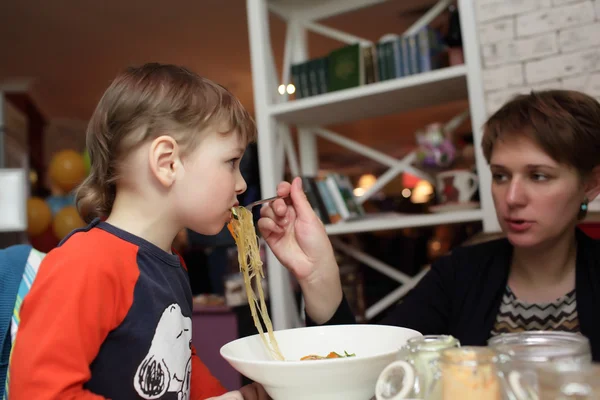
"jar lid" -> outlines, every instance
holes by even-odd
[[[426,351],[438,352],[444,349],[451,347],[457,347],[461,345],[457,339],[452,336],[448,335],[425,335],[411,338],[407,341],[407,345],[411,351],[417,352]]]
[[[462,346],[464,347],[450,348],[442,351],[441,361],[446,364],[458,364],[466,366],[476,366],[476,365],[493,363],[496,359],[497,354],[494,350],[488,347],[476,346]]]
[[[550,331],[528,331],[526,332],[510,333],[497,336],[488,341],[488,345],[496,351],[501,357],[509,357],[512,361],[534,362],[534,363],[551,361],[569,358],[585,357],[589,356],[591,359],[591,349],[589,341],[586,337],[578,333]]]

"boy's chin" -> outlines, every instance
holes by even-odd
[[[223,229],[225,229],[227,224],[223,224],[215,224],[212,226],[207,226],[206,224],[195,229],[192,226],[188,228],[197,233],[208,236],[211,236],[219,234]]]

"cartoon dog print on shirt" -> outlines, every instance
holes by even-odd
[[[165,309],[156,328],[150,348],[147,355],[138,367],[134,379],[134,388],[143,399],[159,399],[166,393],[176,393],[177,400],[188,400],[190,393],[191,365],[192,325],[190,318],[184,317],[178,304],[172,304]]]

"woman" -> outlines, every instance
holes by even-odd
[[[485,124],[482,146],[493,176],[491,189],[498,220],[506,238],[454,250],[451,255],[442,258],[433,264],[431,270],[382,323],[408,327],[426,334],[451,334],[465,345],[485,345],[490,337],[501,332],[544,329],[581,332],[590,339],[594,359],[600,361],[600,321],[594,309],[600,309],[600,245],[575,227],[586,212],[588,203],[600,193],[600,103],[579,92],[554,90],[518,96],[498,110]],[[296,178],[291,185],[285,182],[280,184],[277,191],[280,196],[290,193],[291,205],[279,200],[262,209],[259,227],[267,242],[282,264],[296,276],[304,294],[308,324],[332,324],[351,323],[355,320],[342,292],[338,268],[325,231],[303,194],[300,180]]]

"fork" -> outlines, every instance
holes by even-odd
[[[280,199],[288,197],[287,195],[285,196],[276,196],[269,198],[261,200],[256,201],[251,203],[244,207],[246,208],[250,211],[252,211],[252,208],[258,205],[266,203]]]

